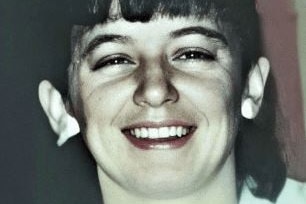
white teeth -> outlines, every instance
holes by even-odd
[[[151,138],[158,138],[159,134],[159,132],[157,128],[148,128],[149,131],[147,132],[149,132],[148,137]]]
[[[170,126],[172,127],[151,128],[146,128],[144,127],[140,128],[130,129],[130,134],[137,137],[138,138],[148,138],[153,139],[162,138],[177,137],[181,137],[189,133],[189,128],[180,126],[176,127],[174,126]]]
[[[170,136],[176,136],[176,127],[173,126],[171,127],[169,132]]]
[[[178,127],[177,130],[177,136],[180,137],[182,136],[182,130],[183,128],[182,127]]]
[[[169,137],[169,130],[168,129],[170,128],[166,127],[161,127],[163,128],[159,128],[159,138],[165,138]]]
[[[148,132],[147,128],[141,128],[141,138],[147,138],[148,136]]]
[[[141,134],[141,133],[140,129],[136,128],[135,130],[135,134],[137,138],[140,138]]]

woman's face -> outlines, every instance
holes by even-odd
[[[87,144],[97,163],[99,171],[106,182],[113,182],[127,190],[141,195],[163,197],[170,197],[185,194],[196,190],[208,184],[222,168],[223,164],[227,161],[232,150],[237,128],[237,117],[238,107],[235,102],[239,101],[240,80],[239,76],[240,66],[235,57],[227,36],[219,30],[214,22],[207,19],[157,17],[146,23],[135,22],[131,23],[122,19],[96,26],[83,36],[82,43],[83,58],[80,62],[78,75],[80,98],[83,104],[83,111],[86,124],[85,137]]]

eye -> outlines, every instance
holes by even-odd
[[[202,48],[185,48],[177,51],[175,55],[174,60],[179,61],[212,61],[216,60],[216,56],[210,52]]]
[[[92,69],[94,71],[96,70],[105,68],[110,67],[115,67],[122,66],[122,67],[131,65],[135,65],[136,63],[132,61],[132,59],[128,56],[124,54],[119,54],[117,55],[110,55],[102,58],[96,63]]]

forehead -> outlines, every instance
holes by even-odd
[[[245,43],[240,41],[245,41],[249,43],[257,40],[249,40],[247,35],[257,33],[243,25],[247,22],[247,25],[252,24],[252,17],[254,17],[254,0],[235,1],[219,0],[194,0],[190,1],[182,0],[136,0],[99,0],[96,8],[95,11],[91,11],[93,15],[88,19],[92,19],[84,25],[105,25],[113,23],[108,20],[112,18],[114,12],[120,16],[128,22],[151,22],[157,16],[167,16],[173,19],[177,17],[193,17],[206,19],[208,18],[217,23],[219,31],[231,38],[230,41],[234,41],[234,49],[240,50],[244,49]],[[72,49],[76,48],[76,45],[80,45],[80,40],[83,35],[74,35],[72,42]],[[241,18],[241,16],[245,16],[245,18]],[[84,37],[82,41],[84,44]]]
[[[201,34],[206,37],[213,41],[218,42],[230,47],[235,44],[232,38],[229,34],[229,32],[226,32],[225,26],[220,26],[220,24],[217,24],[213,18],[209,17],[203,17],[200,19],[193,16],[185,17],[171,17],[158,15],[154,17],[148,22],[131,22],[126,20],[122,18],[115,21],[108,21],[104,23],[97,24],[91,28],[83,28],[83,32],[79,32],[78,49],[80,53],[84,52],[89,45],[93,41],[98,37],[102,35],[119,35],[126,36],[135,40],[144,41],[149,41],[160,38],[161,39],[172,36],[175,31],[181,30],[185,28],[197,28],[184,30],[184,34]]]
[[[125,33],[133,35],[137,35],[145,37],[149,35],[149,36],[154,37],[155,34],[161,35],[165,35],[170,32],[177,29],[186,27],[195,26],[201,26],[213,31],[220,32],[216,24],[211,19],[207,18],[200,19],[200,20],[193,17],[177,17],[173,18],[165,17],[158,16],[145,23],[139,22],[131,22],[121,19],[112,22],[108,22],[101,24],[96,24],[93,28],[89,30],[83,35],[82,40],[83,43],[87,43],[91,41],[96,36],[102,33]],[[139,31],[145,31],[147,30],[151,32],[145,33],[139,33]]]

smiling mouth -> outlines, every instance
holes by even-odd
[[[189,140],[192,136],[196,128],[195,126],[191,125],[175,125],[167,126],[151,125],[153,124],[145,126],[137,126],[122,129],[122,133],[125,135],[129,142],[130,142],[136,147],[143,150],[160,149],[176,149],[181,147],[185,145]]]

